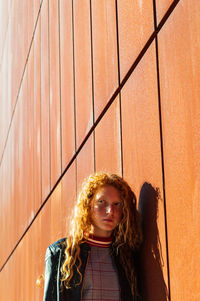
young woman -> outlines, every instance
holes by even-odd
[[[60,240],[49,246],[46,253],[45,262],[45,274],[44,301],[57,300],[75,301],[84,300],[105,300],[118,301],[141,300],[138,290],[137,265],[136,255],[142,239],[139,216],[136,206],[136,197],[130,187],[124,179],[114,174],[102,173],[95,173],[89,177],[83,185],[75,208],[71,226],[71,232],[68,238]]]

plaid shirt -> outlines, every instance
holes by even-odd
[[[115,267],[112,261],[111,255],[109,253],[109,244],[100,246],[99,242],[97,247],[93,242],[87,241],[91,246],[91,251],[90,255],[86,269],[83,284],[83,293],[82,300],[86,301],[120,301],[120,292],[117,272]]]

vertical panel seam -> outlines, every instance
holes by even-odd
[[[119,42],[119,32],[118,15],[118,7],[117,0],[115,0],[116,18],[116,29],[117,47],[117,56],[118,62],[117,60],[118,66],[118,86],[120,86],[121,79],[120,68],[120,59]],[[121,89],[119,92],[119,113],[120,133],[120,142],[121,150],[120,148],[121,160],[121,172],[122,178],[124,173],[123,170],[123,146],[122,129],[122,113],[121,96]]]
[[[48,67],[49,77],[48,75],[49,83],[49,94],[48,92],[49,100],[49,169],[50,171],[49,176],[50,178],[49,177],[50,183],[50,191],[51,189],[51,118],[50,113],[51,111],[50,104],[51,106],[50,101],[50,34],[49,17],[49,0],[48,1]]]
[[[41,49],[41,17],[40,19],[40,29],[39,27],[40,33],[40,204],[42,204],[42,187],[43,183],[42,178],[42,157],[43,159],[42,150],[42,98],[41,85],[42,79],[41,81],[42,75],[41,58],[41,54],[42,50]]]
[[[75,41],[74,26],[74,5],[73,0],[72,1],[72,36],[73,60],[73,76],[74,90],[73,88],[74,94],[74,125],[75,143],[75,154],[77,151],[77,141],[76,124],[76,89],[75,72],[75,44],[74,39]],[[76,183],[76,198],[77,196],[77,157],[75,157],[75,165]]]
[[[95,117],[94,100],[94,73],[93,56],[93,38],[92,21],[92,1],[90,0],[90,30],[91,46],[91,67],[92,83],[92,102],[93,118],[93,126],[95,121]],[[94,170],[96,173],[96,160],[95,143],[95,129],[93,132],[93,142],[94,158],[94,163],[93,161],[94,166]]]
[[[32,57],[33,63],[32,61],[33,67],[33,90],[31,100],[32,98],[32,106],[33,112],[31,112],[32,114],[32,136],[33,134],[32,143],[32,147],[33,155],[32,153],[33,159],[33,163],[32,167],[33,169],[32,171],[33,173],[31,177],[32,177],[33,193],[33,210],[35,214],[35,204],[36,200],[35,185],[35,173],[36,175],[35,166],[35,156],[34,149],[35,151],[35,146],[37,146],[37,137],[35,140],[34,123],[34,118],[36,117],[37,109],[37,101],[36,103],[36,107],[35,109],[34,100],[34,90],[35,80],[34,76],[35,68],[35,58],[36,54],[35,49],[35,38],[33,41],[33,45],[32,49],[33,53],[33,59]],[[29,122],[31,121],[29,118]],[[37,134],[37,131],[36,132]],[[29,219],[29,216],[28,217]]]
[[[168,242],[167,213],[166,203],[165,182],[165,172],[164,157],[163,136],[162,114],[161,105],[161,101],[160,80],[159,59],[158,41],[158,37],[156,33],[155,40],[156,60],[157,80],[158,100],[159,117],[160,137],[161,158],[162,173],[163,193],[164,212],[165,232],[166,249],[167,263],[168,286],[168,289],[169,301],[171,300],[170,279],[169,258]],[[156,4],[156,0],[153,0],[153,7],[154,27],[155,32],[157,29],[157,17]]]
[[[60,0],[58,0],[58,28],[59,44],[59,92],[60,100],[59,98],[60,104],[60,158],[61,156],[60,162],[61,174],[62,172],[62,108],[61,91],[61,45],[60,28]]]
[[[25,144],[25,158],[27,155],[28,150],[29,152],[29,135],[31,135],[30,130],[30,124],[31,122],[29,114],[29,100],[28,102],[26,98],[25,101],[25,106],[26,110],[27,118],[25,118],[26,122],[25,126],[26,128],[26,135],[27,135],[23,142],[24,142],[23,147],[23,149]],[[26,195],[25,200],[26,198],[26,203],[24,203],[24,208],[26,205],[26,220],[25,224],[28,225],[29,209],[29,202],[32,201],[28,198],[30,198],[30,187],[31,185],[27,185],[26,190]],[[30,59],[27,63],[27,74],[26,91],[26,96],[30,95],[29,94],[29,87],[30,83],[29,76],[29,70],[31,70],[30,63]],[[23,177],[25,173],[26,178],[27,176],[26,180],[28,180],[28,184],[31,182],[31,176],[29,179],[28,175],[29,175],[32,173],[28,171],[27,174],[24,171],[24,168],[23,170]],[[33,158],[33,153],[32,156],[30,154],[30,160],[34,159]],[[24,94],[23,93],[23,97],[22,100],[24,98]],[[24,128],[23,126],[23,130],[24,132]],[[33,43],[32,46],[33,48]],[[31,138],[33,138],[32,136]],[[22,166],[24,167],[24,165]],[[28,170],[28,168],[26,169]],[[30,152],[31,154],[31,151]]]

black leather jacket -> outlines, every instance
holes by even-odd
[[[79,279],[76,272],[72,279],[72,289],[63,289],[63,291],[60,290],[60,270],[62,262],[64,258],[64,251],[63,253],[65,247],[64,243],[66,239],[62,239],[49,246],[46,252],[45,261],[45,281],[44,294],[43,301],[82,301],[82,286],[83,280],[79,286],[73,287],[73,283],[78,283]],[[119,263],[118,256],[113,253],[111,248],[111,255],[115,263],[117,268],[120,287],[121,296],[120,301],[135,301],[142,300],[137,297],[133,298],[132,296],[130,287],[123,268]],[[80,256],[82,263],[80,270],[84,279],[84,273],[88,258],[88,254],[90,253],[91,247],[85,242],[80,245]]]

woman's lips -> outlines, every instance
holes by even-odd
[[[113,220],[111,219],[104,219],[104,221],[109,222],[113,222]]]

